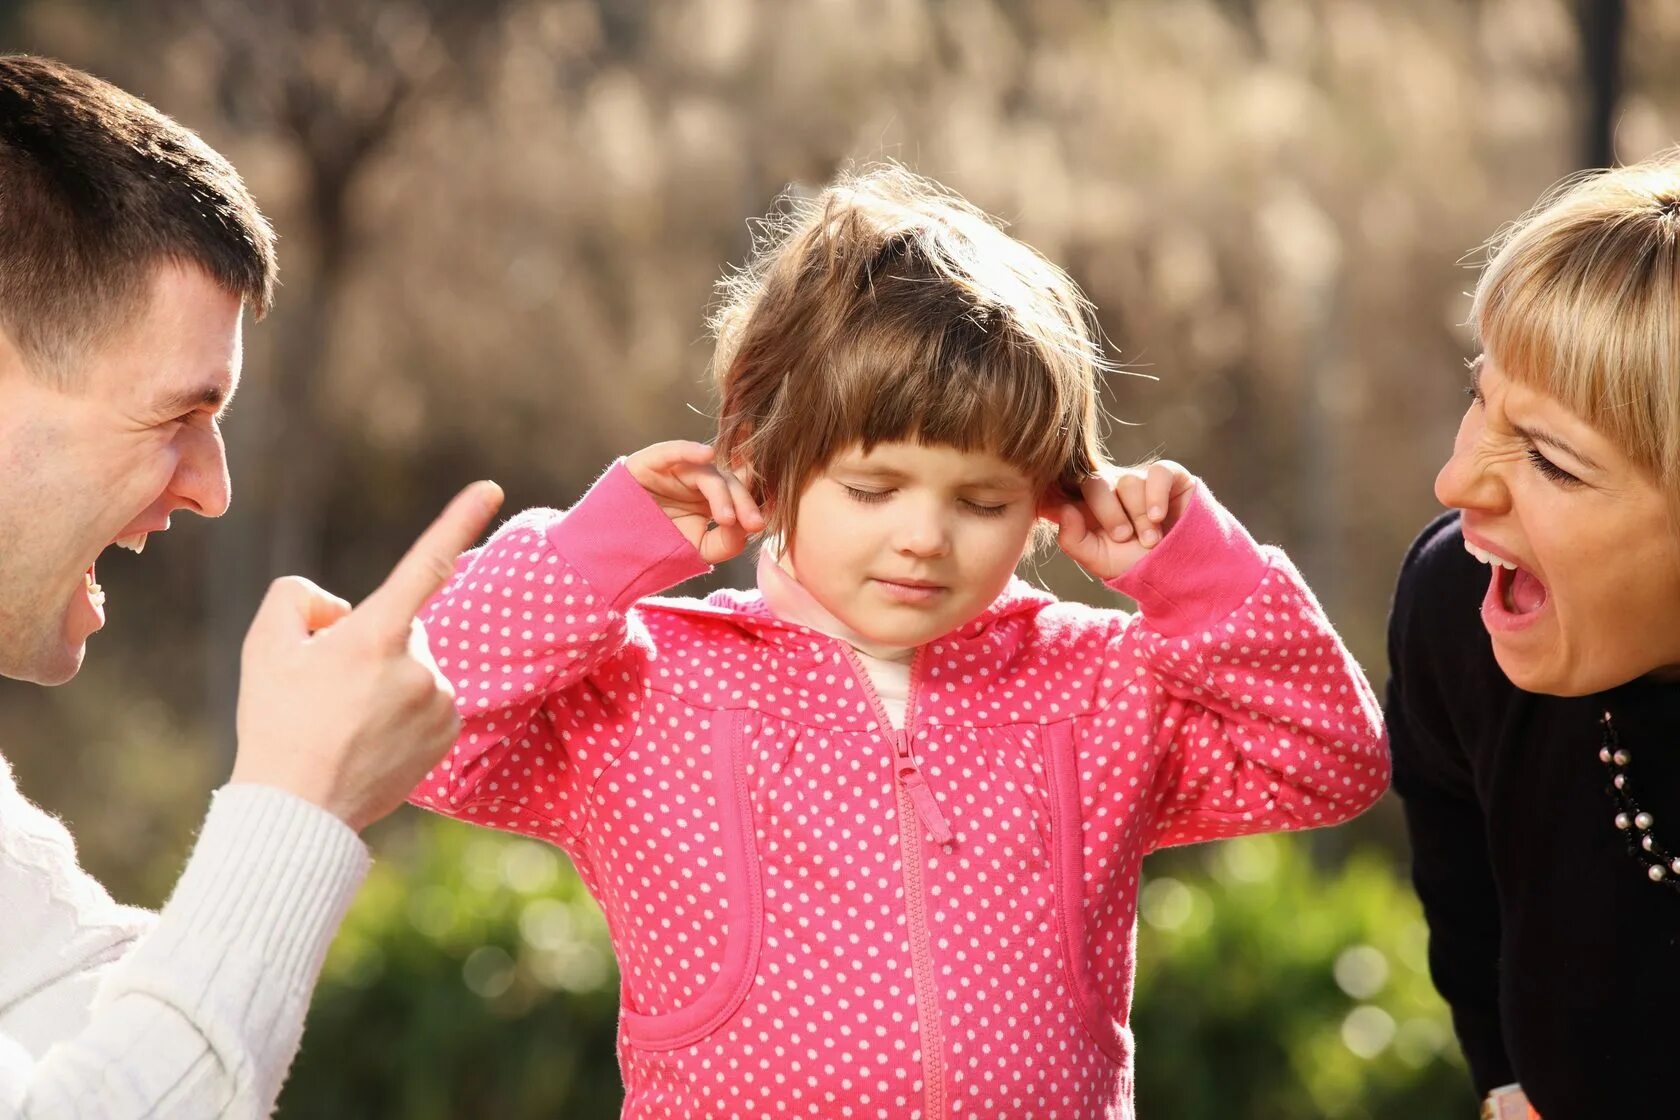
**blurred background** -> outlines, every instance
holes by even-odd
[[[845,162],[894,158],[961,191],[1070,271],[1094,300],[1128,375],[1106,387],[1116,458],[1166,453],[1197,470],[1259,537],[1288,547],[1375,681],[1383,681],[1386,600],[1405,545],[1435,510],[1430,488],[1464,401],[1465,316],[1480,244],[1566,172],[1652,154],[1680,137],[1680,4],[1656,0],[235,0],[0,0],[0,48],[50,54],[119,82],[197,129],[239,167],[280,232],[284,287],[270,320],[248,331],[245,382],[227,424],[236,500],[220,523],[182,519],[139,558],[112,552],[100,564],[111,618],[78,680],[51,691],[0,683],[0,741],[26,792],[70,822],[87,865],[125,902],[160,905],[230,764],[239,639],[269,578],[298,571],[353,599],[367,593],[450,493],[475,477],[501,480],[512,508],[569,504],[611,458],[661,438],[708,438],[705,316],[715,279],[746,256],[751,219],[787,185],[814,190]],[[1142,892],[1137,1006],[1139,1112],[1163,1120],[1470,1117],[1475,1111],[1445,1011],[1429,984],[1398,809],[1390,800],[1349,827],[1318,835],[1250,840],[1155,856]],[[379,862],[332,954],[279,1115],[286,1118],[613,1117],[620,1097],[613,1050],[616,976],[599,915],[558,851],[404,811],[369,833]],[[1104,590],[1052,559],[1035,576],[1064,596],[1106,602]],[[738,564],[690,590],[751,580]]]

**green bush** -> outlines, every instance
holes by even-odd
[[[1362,852],[1328,873],[1314,866],[1304,837],[1258,837],[1164,854],[1152,859],[1140,892],[1139,965],[1133,1024],[1138,1042],[1138,1104],[1144,1120],[1431,1120],[1475,1114],[1445,1011],[1426,978],[1424,927],[1414,898],[1385,855]],[[622,1097],[614,1056],[618,983],[603,920],[563,854],[545,845],[426,816],[388,842],[330,955],[297,1064],[281,1101],[281,1120],[392,1117],[413,1120],[477,1117],[606,1120],[617,1115]]]
[[[614,1054],[618,984],[604,922],[563,853],[548,845],[428,816],[402,837],[404,842],[382,853],[329,955],[296,1065],[281,1099],[281,1120],[502,1118],[615,1118],[623,1097]]]
[[[1258,836],[1155,856],[1140,888],[1137,979],[1133,1018],[1137,1049],[1139,1115],[1174,1120],[1428,1120],[1476,1114],[1448,1012],[1427,978],[1427,931],[1416,899],[1385,853],[1359,851],[1332,872],[1314,866],[1309,837]]]

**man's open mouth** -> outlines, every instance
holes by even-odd
[[[86,592],[90,603],[96,611],[102,611],[105,604],[106,594],[96,578],[96,562],[89,565],[84,574]],[[112,546],[124,548],[138,554],[143,552],[148,535],[146,531],[120,537],[112,542]]]

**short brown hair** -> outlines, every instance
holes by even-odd
[[[1047,490],[1055,485],[1070,496],[1104,462],[1096,390],[1097,376],[1109,368],[1091,306],[1065,273],[953,192],[895,165],[845,174],[812,200],[785,195],[765,224],[748,266],[720,283],[721,303],[711,322],[718,340],[711,368],[721,398],[716,461],[743,473],[773,532],[791,537],[798,497],[812,477],[847,447],[905,440],[992,452]]]
[[[1550,395],[1612,441],[1653,478],[1680,516],[1680,148],[1642,163],[1567,179],[1548,194],[1535,209],[1498,237],[1475,290],[1472,320],[1483,348],[1505,375]]]
[[[47,58],[0,55],[0,323],[34,372],[63,384],[73,383],[78,359],[92,346],[126,323],[147,298],[153,268],[166,261],[195,265],[262,315],[271,303],[276,270],[273,232],[231,165],[193,133],[143,101],[106,82]]]

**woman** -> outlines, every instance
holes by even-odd
[[[1543,1120],[1680,1115],[1680,644],[1680,151],[1657,160],[1566,184],[1506,235],[1478,282],[1471,316],[1483,349],[1471,369],[1471,401],[1434,490],[1449,508],[1413,545],[1400,576],[1390,626],[1389,719],[1396,791],[1403,797],[1414,853],[1414,879],[1430,924],[1433,979],[1447,1002],[1480,1093],[1517,1082]]]

